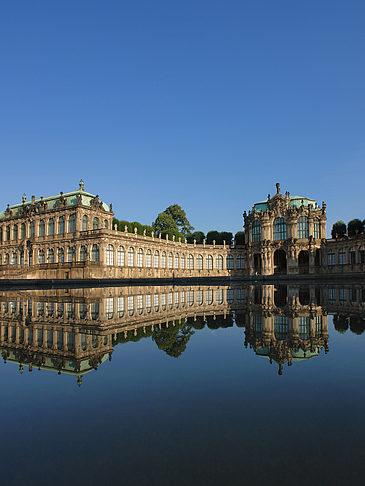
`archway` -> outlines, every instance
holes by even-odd
[[[274,305],[279,308],[285,307],[285,306],[287,302],[287,286],[276,286],[274,290]]]
[[[254,254],[254,268],[255,274],[260,275],[261,273],[261,254]]]
[[[274,254],[274,274],[286,274],[287,272],[287,261],[286,254],[284,250],[276,250]]]
[[[299,273],[303,274],[308,273],[309,273],[309,254],[308,250],[302,250],[301,252],[300,250],[298,257],[298,261]]]

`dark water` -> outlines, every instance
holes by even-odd
[[[161,485],[326,484],[343,485],[364,483],[365,387],[365,285],[258,287],[177,287],[90,289],[4,292],[0,294],[1,310],[1,353],[6,362],[0,366],[1,388],[0,404],[2,485],[85,484]]]

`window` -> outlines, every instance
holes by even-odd
[[[201,255],[197,255],[196,262],[196,267],[198,270],[202,270],[203,268],[203,256]]]
[[[48,234],[50,235],[54,235],[55,228],[54,219],[55,218],[51,218],[48,223]]]
[[[91,260],[95,262],[99,262],[99,246],[96,244],[95,243],[92,247],[91,258]]]
[[[104,228],[107,229],[108,229],[108,221],[106,220],[104,220]]]
[[[273,239],[276,240],[285,240],[286,238],[286,222],[284,218],[277,218],[274,220],[273,227]]]
[[[216,258],[216,266],[217,270],[222,270],[223,268],[223,257],[222,255],[218,255]]]
[[[320,222],[318,218],[314,218],[314,238],[317,239],[321,239],[321,227]]]
[[[106,318],[108,319],[113,319],[114,301],[112,297],[108,297],[105,302],[106,306]]]
[[[329,288],[328,291],[328,303],[330,304],[334,304],[336,302],[337,296],[337,289],[335,288]]]
[[[99,302],[92,302],[91,305],[91,316],[92,320],[97,320],[99,317]]]
[[[60,263],[64,263],[64,250],[61,248],[59,248],[58,251],[58,262]]]
[[[166,295],[164,292],[163,295],[162,293],[160,297],[161,299],[161,306],[162,310],[166,310]]]
[[[114,264],[114,249],[112,245],[108,244],[106,248],[106,265],[109,266],[113,266]]]
[[[162,252],[161,257],[161,266],[162,268],[166,268],[166,253],[164,252]]]
[[[211,305],[213,302],[213,290],[209,289],[207,290],[206,291],[206,304]]]
[[[329,250],[327,254],[327,262],[328,266],[335,265],[335,255],[334,251],[330,250]]]
[[[48,263],[54,263],[55,259],[54,254],[54,250],[52,249],[48,249],[48,253],[47,257]]]
[[[75,233],[76,231],[76,215],[74,214],[72,214],[69,219],[69,232],[71,233]]]
[[[44,250],[40,249],[42,250],[39,250],[38,255],[38,264],[44,264],[45,262],[45,257]]]
[[[11,264],[15,264],[16,265],[18,261],[17,254],[18,253],[14,252],[13,251],[12,256]]]
[[[232,304],[234,301],[234,289],[227,289],[227,302],[228,304]]]
[[[75,247],[68,247],[67,254],[67,261],[70,263],[75,261]]]
[[[179,292],[176,291],[175,294],[174,299],[175,307],[178,308],[179,306]]]
[[[244,257],[241,255],[239,255],[236,257],[237,269],[242,269],[240,270],[244,269]]]
[[[145,300],[146,310],[149,314],[151,312],[152,298],[151,294],[147,294],[145,297]]]
[[[365,250],[363,249],[359,249],[358,254],[358,263],[363,264],[365,263]]]
[[[232,255],[228,255],[227,258],[226,262],[227,266],[228,271],[229,270],[233,270],[234,268],[234,259]]]
[[[128,315],[131,316],[133,315],[134,311],[134,296],[128,296],[127,299],[127,303]]]
[[[354,248],[350,248],[349,251],[349,264],[353,265],[356,264],[356,252],[352,249]]]
[[[25,223],[22,223],[21,226],[21,239],[25,238],[26,236],[26,227]]]
[[[346,264],[346,254],[344,249],[341,249],[339,252],[338,256],[339,260],[338,263],[344,265],[342,264]]]
[[[34,237],[35,233],[35,224],[33,220],[30,224],[30,236],[31,238]]]
[[[177,252],[175,255],[174,266],[174,268],[177,269],[179,268],[179,255]]]
[[[237,303],[243,304],[244,302],[245,294],[245,290],[243,289],[236,289],[236,299]]]
[[[216,292],[216,303],[218,304],[222,304],[223,302],[223,289],[217,289]]]
[[[184,270],[185,268],[185,255],[181,255],[181,263],[180,261],[181,265],[181,269]]]
[[[119,296],[117,300],[117,309],[118,317],[120,318],[124,316],[124,298],[123,296]]]
[[[142,266],[143,268],[143,250],[140,248],[139,247],[137,254],[137,267],[141,268]]]
[[[206,258],[206,269],[208,270],[212,270],[213,268],[213,257],[211,255],[207,255]]]
[[[194,258],[192,254],[190,254],[189,253],[187,262],[188,266],[189,271],[190,270],[194,269]]]
[[[87,231],[88,229],[88,218],[85,214],[82,219],[82,231]]]
[[[65,219],[63,216],[59,218],[58,227],[58,234],[64,234],[65,232]]]
[[[143,312],[143,296],[141,295],[137,295],[137,312],[140,316]]]
[[[168,258],[168,267],[169,269],[173,269],[173,257],[172,253],[169,253]]]
[[[134,265],[134,248],[132,247],[130,247],[128,251],[128,267],[133,267]]]
[[[287,338],[288,328],[287,316],[274,316],[274,332],[276,339],[280,340],[284,340]]]
[[[93,219],[93,230],[98,229],[99,227],[99,219],[95,217]]]
[[[39,223],[39,236],[43,237],[44,235],[45,237],[45,224],[44,220],[41,220]]]
[[[4,257],[4,264],[9,264],[9,254],[5,254]]]
[[[146,255],[146,266],[147,268],[151,268],[152,264],[152,257],[151,250],[147,250]]]
[[[18,226],[16,223],[13,227],[13,240],[16,241],[18,240]]]
[[[299,317],[299,338],[304,340],[308,340],[310,337],[310,325],[311,321],[310,317]]]
[[[343,304],[346,303],[347,299],[347,295],[346,288],[340,288],[339,291],[339,302]]]
[[[117,256],[117,265],[121,267],[124,267],[125,263],[125,253],[123,245],[118,247]]]
[[[187,302],[189,306],[192,306],[194,303],[194,291],[190,290],[188,291],[187,292]]]
[[[308,218],[304,216],[302,216],[298,218],[298,222],[297,226],[298,230],[298,238],[309,238],[309,227]]]
[[[159,266],[159,252],[157,249],[154,254],[154,268],[158,268]]]
[[[154,294],[153,298],[154,302],[154,309],[156,313],[159,309],[159,296],[158,294]]]
[[[87,258],[87,250],[86,246],[81,246],[80,251],[80,261],[85,262]]]
[[[257,242],[261,241],[261,225],[260,221],[254,221],[252,227],[252,240],[253,242]]]

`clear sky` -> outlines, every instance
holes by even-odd
[[[60,1],[1,1],[0,10],[0,119],[1,209],[21,201],[21,194],[45,196],[76,189],[81,176],[85,181],[85,188],[112,205],[117,217],[149,224],[170,204],[179,203],[196,229],[238,231],[242,225],[242,212],[275,191],[275,183],[280,181],[282,190],[327,202],[328,226],[338,219],[364,218],[365,126],[365,2],[349,0],[263,1],[198,0]]]

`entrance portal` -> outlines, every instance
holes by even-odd
[[[298,257],[298,261],[299,273],[304,274],[309,273],[309,254],[308,250],[302,250],[301,252],[300,250]]]
[[[286,274],[287,272],[287,263],[286,254],[284,250],[276,250],[274,254],[274,274]]]

